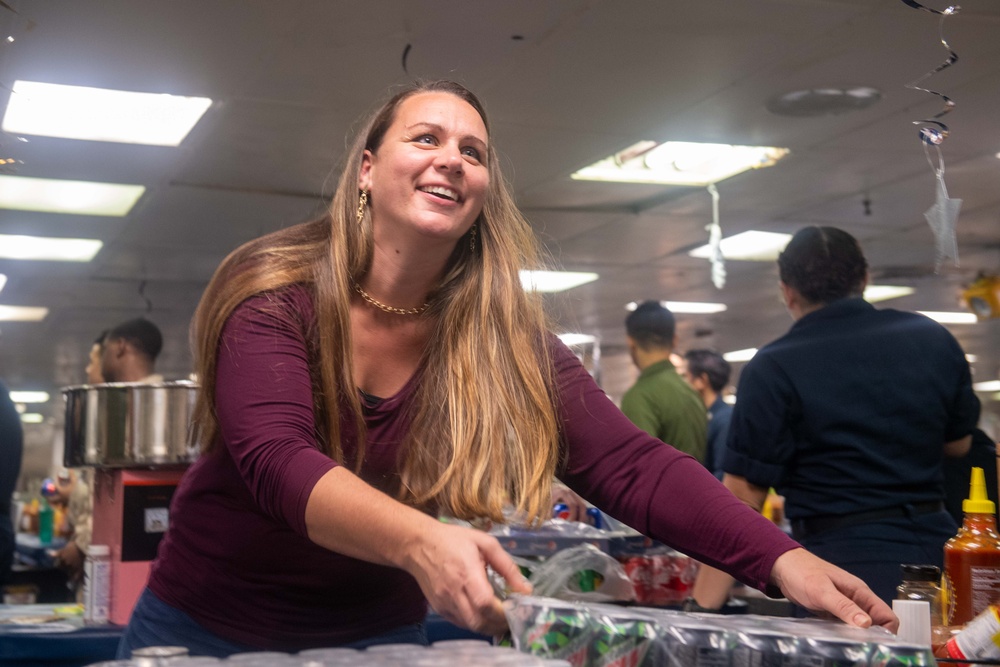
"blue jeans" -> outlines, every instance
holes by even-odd
[[[259,648],[230,641],[211,633],[184,612],[164,603],[147,588],[139,598],[118,646],[117,655],[119,659],[129,659],[134,649],[150,646],[183,646],[188,648],[191,656],[227,657],[231,654],[263,650]],[[410,643],[426,645],[428,642],[423,623],[398,627],[383,634],[346,645],[351,648],[361,649],[371,645],[395,643]]]

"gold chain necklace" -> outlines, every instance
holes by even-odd
[[[421,307],[406,309],[398,308],[384,304],[373,297],[364,290],[357,281],[352,281],[355,291],[366,301],[378,309],[390,314],[405,315],[418,315],[422,313],[429,307],[430,303],[424,303]]]

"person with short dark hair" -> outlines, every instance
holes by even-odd
[[[101,370],[104,345],[104,341],[109,331],[104,329],[93,342],[89,352],[88,363],[85,369],[88,384],[97,384],[104,383],[105,380]]]
[[[155,361],[162,348],[163,340],[159,328],[146,318],[136,318],[122,323],[111,329],[103,339],[101,358],[101,374],[105,382],[142,382],[153,383],[162,381],[163,377],[155,374]]]
[[[688,350],[684,355],[685,365],[682,376],[701,398],[708,412],[707,441],[705,465],[719,480],[723,478],[724,471],[722,465],[733,406],[723,401],[723,392],[730,379],[731,365],[718,352],[707,349]]]
[[[628,347],[633,362],[641,372],[633,386],[622,396],[621,409],[632,422],[654,437],[701,461],[705,460],[707,418],[701,399],[678,373],[671,359],[676,343],[676,327],[674,315],[658,301],[649,300],[640,304],[625,319]]]
[[[20,417],[5,385],[0,382],[0,460],[2,464],[0,468],[0,584],[4,583],[9,575],[15,549],[15,531],[11,518],[11,504],[12,496],[20,471],[23,452],[23,432]]]
[[[760,509],[770,486],[783,495],[794,538],[812,552],[861,578],[887,603],[896,596],[900,563],[943,565],[943,544],[958,531],[956,522],[945,508],[943,456],[960,457],[968,453],[981,408],[971,386],[971,373],[962,348],[945,327],[922,315],[890,309],[877,309],[863,299],[868,266],[858,241],[840,228],[813,226],[798,230],[778,258],[780,289],[787,309],[795,322],[787,334],[760,349],[741,372],[727,445],[724,484],[748,505]],[[700,573],[693,595],[701,607],[719,607],[725,600],[731,579],[708,567]]]

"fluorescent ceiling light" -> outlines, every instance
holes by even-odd
[[[13,390],[8,392],[11,400],[16,403],[44,403],[49,401],[50,397],[49,392],[39,391],[19,391]]]
[[[728,394],[723,396],[724,403],[731,405],[735,405],[736,401],[736,396],[733,394]]]
[[[589,272],[551,271],[534,271],[522,270],[519,275],[523,288],[528,291],[549,292],[560,292],[591,282],[598,279],[598,274]]]
[[[727,361],[734,362],[742,362],[749,361],[757,353],[758,349],[756,348],[748,348],[729,352],[723,354],[723,358]]]
[[[29,321],[34,322],[43,320],[48,315],[48,308],[40,307],[9,306],[5,305],[0,305],[0,321]]]
[[[145,93],[15,80],[1,128],[7,133],[57,137],[84,140],[167,146],[178,146],[210,106],[213,100],[200,97],[187,97],[154,93]]]
[[[929,311],[917,311],[921,314],[943,324],[973,324],[978,321],[976,315],[970,312],[951,312]]]
[[[965,357],[967,362],[971,364],[971,363],[975,363],[978,359],[977,355],[973,354],[966,354]]]
[[[49,261],[71,261],[84,262],[91,261],[104,244],[100,240],[90,239],[42,237],[15,235],[8,235],[0,234],[0,258],[9,259]]]
[[[564,333],[557,336],[566,346],[578,345],[593,344],[597,342],[597,337],[593,335],[578,333]]]
[[[4,175],[0,175],[0,208],[72,214],[125,217],[145,190],[145,186],[137,185],[51,179]]]
[[[915,289],[911,287],[899,286],[877,285],[869,285],[864,289],[863,298],[867,301],[872,303],[909,295],[914,293]]]
[[[791,238],[790,234],[750,230],[722,239],[720,245],[722,253],[725,259],[730,260],[758,261],[774,261],[787,244]],[[708,259],[712,256],[710,246],[706,244],[687,253],[692,257]]]
[[[2,274],[0,274],[0,291],[2,291],[3,287],[4,287],[7,280],[7,279],[6,275]]]
[[[986,381],[978,383],[974,383],[972,387],[975,391],[984,392],[1000,392],[1000,380],[995,380],[993,381]]]
[[[572,174],[571,178],[581,180],[702,186],[717,182],[751,169],[767,167],[774,164],[790,152],[786,148],[668,141],[661,143],[653,141],[641,141]]]
[[[20,416],[22,423],[28,423],[35,424],[42,423],[44,419],[43,415],[38,413],[22,413]]]
[[[673,313],[700,314],[709,314],[727,311],[727,307],[725,304],[706,302],[661,301],[660,304],[669,310]],[[633,301],[628,303],[625,307],[627,311],[634,311],[638,307],[638,303]]]

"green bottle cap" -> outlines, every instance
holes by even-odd
[[[991,514],[995,513],[995,503],[988,499],[985,484],[985,478],[983,469],[979,467],[973,467],[971,476],[969,497],[963,501],[962,509],[964,513],[972,513]]]

